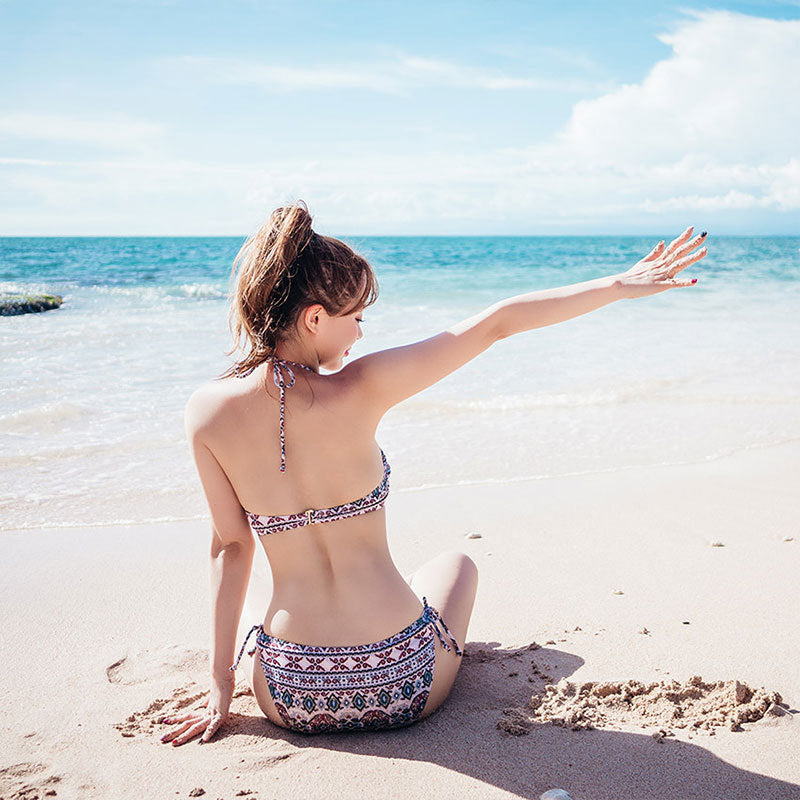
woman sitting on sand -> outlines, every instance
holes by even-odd
[[[362,313],[377,299],[377,283],[369,263],[341,241],[314,233],[308,209],[301,203],[274,210],[268,222],[246,241],[233,263],[238,275],[230,313],[236,349],[244,338],[247,354],[217,380],[196,390],[186,406],[186,429],[211,514],[212,637],[210,694],[205,708],[164,720],[176,726],[161,739],[179,745],[199,736],[206,743],[227,719],[234,689],[236,668],[252,633],[258,657],[245,663],[248,682],[263,713],[276,725],[305,733],[401,727],[416,722],[437,710],[449,693],[459,667],[477,588],[477,567],[460,551],[445,552],[404,579],[394,564],[388,548],[384,505],[389,489],[390,465],[374,438],[379,421],[390,408],[444,378],[502,338],[579,316],[619,299],[643,297],[696,282],[676,279],[679,272],[705,255],[704,234],[693,238],[691,226],[666,247],[663,241],[627,272],[567,286],[508,298],[426,340],[365,355],[343,367],[343,360],[361,334]],[[241,620],[256,547],[254,533],[263,546],[272,572],[273,591],[262,620]],[[237,626],[253,624],[236,655]]]

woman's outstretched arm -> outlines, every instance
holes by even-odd
[[[689,280],[675,281],[674,277],[678,272],[706,255],[705,248],[691,255],[687,255],[705,240],[705,232],[690,241],[693,229],[689,227],[667,247],[663,241],[658,243],[648,255],[626,272],[566,286],[537,291],[512,297],[498,304],[497,315],[502,338],[525,331],[558,323],[587,313],[619,299],[647,296],[678,286],[690,286],[694,282]]]
[[[590,312],[624,297],[619,276],[613,275],[573,284],[524,294],[512,297],[499,303],[496,309],[498,332],[498,338],[505,338],[526,331],[559,323]]]
[[[365,407],[365,413],[373,414],[376,421],[391,407],[437,382],[479,355],[497,341],[522,332],[568,320],[620,299],[646,296],[680,286],[692,285],[692,281],[675,280],[676,273],[705,256],[705,248],[691,253],[705,238],[705,233],[691,240],[693,230],[691,226],[668,245],[660,241],[650,253],[625,272],[580,283],[532,292],[506,299],[430,338],[408,345],[388,349],[367,355],[354,361],[341,371],[342,378],[353,388]]]

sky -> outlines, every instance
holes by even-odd
[[[244,235],[259,226],[275,206],[301,199],[307,203],[318,232],[333,235],[556,235],[679,234],[688,224],[718,234],[800,234],[800,1],[687,5],[662,2],[540,2],[536,0],[360,2],[225,0],[118,0],[58,2],[0,0],[0,235]]]

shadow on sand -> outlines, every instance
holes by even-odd
[[[268,731],[269,738],[284,741],[301,750],[307,747],[385,758],[426,761],[463,774],[523,798],[538,799],[541,793],[553,787],[563,788],[578,800],[739,800],[744,798],[800,800],[800,786],[732,766],[704,748],[703,743],[715,740],[697,733],[698,744],[668,738],[658,742],[648,730],[640,734],[598,729],[575,731],[549,724],[534,725],[526,736],[510,736],[496,728],[505,708],[524,706],[533,692],[540,690],[545,681],[539,676],[530,681],[532,663],[545,656],[549,663],[547,678],[555,682],[574,673],[584,662],[576,655],[546,647],[534,653],[531,648],[501,649],[498,643],[469,642],[455,685],[447,701],[433,715],[407,728],[389,731],[306,735],[279,728],[263,718],[242,716],[225,731],[225,737]],[[718,736],[742,736],[748,734],[720,730]],[[793,724],[789,716],[778,719],[774,724]]]

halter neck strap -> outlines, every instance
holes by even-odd
[[[301,368],[311,372],[315,372],[312,368],[308,366],[294,361],[272,358],[273,381],[279,389],[280,401],[280,439],[281,459],[280,472],[285,473],[285,392],[287,388],[291,388],[295,383],[295,377],[292,366]],[[288,383],[284,378],[282,370],[285,370],[288,375]]]

